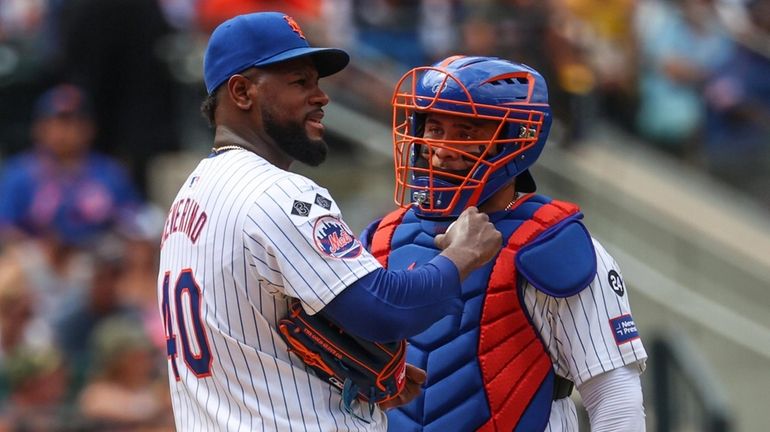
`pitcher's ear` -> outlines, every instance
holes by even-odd
[[[249,110],[252,106],[254,101],[253,96],[254,93],[249,91],[255,84],[253,81],[245,76],[239,74],[235,74],[229,78],[226,84],[227,88],[227,95],[240,109]]]

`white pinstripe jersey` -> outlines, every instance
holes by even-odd
[[[340,219],[340,210],[327,191],[305,177],[279,169],[255,154],[244,150],[233,150],[202,160],[181,188],[172,205],[162,237],[158,286],[160,309],[165,321],[169,350],[169,378],[177,431],[351,431],[386,430],[385,416],[378,408],[369,424],[341,411],[339,391],[306,371],[301,360],[290,354],[277,332],[277,323],[287,312],[288,296],[300,298],[311,313],[320,310],[348,285],[380,267]]]
[[[527,283],[524,289],[524,303],[544,343],[554,365],[554,370],[557,375],[570,379],[578,386],[592,377],[627,365],[635,364],[643,371],[647,355],[632,319],[628,296],[619,267],[613,257],[593,238],[597,262],[597,273],[592,283],[577,295],[560,299],[548,296]],[[574,403],[571,398],[564,398],[553,402],[547,432],[578,431],[578,421]]]

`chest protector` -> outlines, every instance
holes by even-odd
[[[538,195],[531,195],[519,200],[515,209],[490,214],[490,220],[503,235],[504,246],[494,260],[470,274],[462,283],[463,314],[444,317],[425,331],[409,340],[407,362],[426,370],[428,377],[422,394],[408,405],[389,411],[389,431],[540,431],[546,428],[552,402],[554,375],[551,359],[523,304],[522,283],[524,278],[539,290],[556,297],[566,297],[578,293],[593,280],[596,270],[595,255],[590,237],[580,221],[582,215],[576,205]],[[371,240],[371,253],[386,267],[392,269],[409,269],[426,263],[441,252],[434,245],[435,236],[446,231],[451,221],[436,221],[417,218],[412,210],[399,209],[383,218]]]

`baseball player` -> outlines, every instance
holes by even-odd
[[[644,431],[645,423],[639,375],[647,357],[630,311],[628,295],[617,263],[587,231],[577,205],[533,193],[536,185],[529,171],[545,145],[552,119],[544,77],[528,66],[496,58],[452,56],[432,66],[413,69],[400,80],[393,95],[396,202],[401,208],[370,225],[361,237],[369,249],[388,269],[418,269],[438,253],[432,242],[468,206],[478,206],[503,234],[503,246],[494,260],[471,274],[462,284],[462,314],[447,316],[408,341],[407,361],[428,372],[423,393],[409,403],[388,412],[390,431],[577,431],[577,414],[570,394],[576,385],[595,431]]]
[[[158,298],[167,338],[168,370],[176,426],[179,431],[385,431],[386,418],[380,406],[370,411],[360,403],[356,412],[343,411],[339,390],[314,375],[287,347],[277,332],[277,323],[286,315],[291,299],[299,299],[308,314],[322,313],[352,334],[374,341],[393,341],[417,334],[448,314],[460,313],[460,279],[493,258],[501,244],[501,236],[483,213],[471,208],[460,216],[457,226],[437,241],[443,252],[416,271],[385,270],[362,246],[341,217],[340,210],[328,191],[305,177],[286,171],[294,160],[317,166],[325,158],[323,107],[330,101],[318,85],[319,79],[342,70],[350,59],[339,49],[310,47],[299,25],[291,17],[274,11],[237,16],[221,24],[211,35],[204,58],[204,77],[208,95],[201,108],[215,127],[214,149],[190,174],[171,205],[162,235],[158,281]],[[405,403],[417,394],[425,372],[407,365],[406,386],[396,403]]]

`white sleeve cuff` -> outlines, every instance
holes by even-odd
[[[626,432],[645,432],[645,417],[642,392],[638,365],[632,364],[596,376],[588,380],[577,387],[589,417],[592,431],[597,432],[619,431]]]

